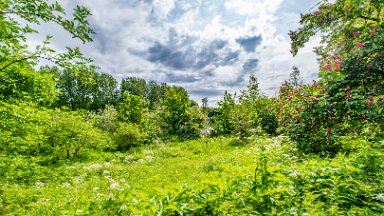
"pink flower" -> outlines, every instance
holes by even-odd
[[[372,32],[371,30],[370,35],[372,37],[374,37],[376,33],[376,28],[372,28]]]
[[[315,11],[313,14],[317,16],[320,15],[320,11]]]
[[[329,64],[324,68],[328,71],[331,71],[332,67],[332,66],[333,65]]]
[[[372,106],[372,102],[370,100],[368,103],[368,107],[371,107]]]
[[[337,72],[340,71],[341,67],[341,62],[337,61],[335,63],[335,70],[333,71]]]
[[[384,95],[382,95],[381,98],[382,98],[382,102],[384,102]]]
[[[368,97],[370,101],[373,101],[373,96],[370,96]]]
[[[352,33],[355,38],[358,38],[360,36],[360,32],[354,32]]]
[[[349,102],[351,99],[351,95],[349,91],[347,91],[346,96]]]
[[[360,48],[364,47],[364,43],[360,42],[358,42],[357,41],[356,46]]]

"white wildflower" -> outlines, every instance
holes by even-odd
[[[110,175],[112,173],[108,170],[104,170],[103,173],[105,175]]]
[[[35,185],[38,189],[39,188],[46,186],[45,185],[44,183],[39,181],[40,182],[36,182]]]
[[[68,188],[72,185],[71,184],[67,182],[63,182],[65,183],[62,183],[62,187],[64,188]]]
[[[97,192],[99,189],[99,187],[94,187],[93,190],[93,192]]]
[[[121,191],[122,189],[122,187],[116,182],[115,182],[111,184],[110,187],[111,190],[117,190]]]

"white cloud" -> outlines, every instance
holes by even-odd
[[[85,1],[65,0],[59,2],[67,8],[72,8],[76,4],[83,4],[92,11],[91,23],[96,32],[95,42],[81,47],[86,55],[92,57],[104,72],[112,73],[118,80],[127,76],[137,76],[148,80],[165,81],[171,78],[175,80],[192,77],[193,82],[179,82],[178,85],[182,85],[193,92],[198,92],[199,88],[217,92],[227,90],[238,90],[246,86],[246,80],[234,86],[235,81],[241,82],[241,78],[247,78],[248,74],[243,71],[243,65],[250,59],[259,59],[258,65],[255,73],[259,80],[262,91],[272,94],[275,88],[282,82],[287,79],[293,65],[297,65],[306,79],[312,79],[317,68],[315,56],[312,52],[312,46],[317,44],[317,40],[301,50],[297,58],[293,58],[289,51],[288,29],[294,29],[298,27],[299,12],[305,12],[309,9],[307,5],[300,11],[298,5],[303,0],[219,0],[215,1],[161,0],[146,1],[138,0],[133,1],[112,0],[108,1],[102,0]],[[175,69],[160,61],[152,62],[147,59],[149,49],[158,43],[170,49],[166,52],[177,51],[181,54],[188,55],[184,63],[194,64],[203,57],[197,57],[203,52],[213,51],[210,47],[212,41],[222,40],[226,45],[221,49],[214,50],[213,57],[206,53],[212,62],[197,69],[189,67],[184,70]],[[262,43],[256,48],[256,52],[245,52],[236,39],[251,36],[262,36]],[[59,49],[74,42],[57,27],[49,29],[59,32],[54,40],[54,46]],[[234,53],[238,53],[229,65],[224,63],[225,57]],[[210,102],[222,98],[222,94],[217,96],[211,95]],[[204,97],[196,94],[193,98]],[[295,12],[289,12],[294,6]],[[47,28],[42,32],[48,32]]]

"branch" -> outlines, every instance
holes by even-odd
[[[19,59],[18,59],[7,64],[0,69],[0,71],[3,71],[10,66],[19,62],[25,61],[29,59],[36,58],[44,59],[52,62],[56,64],[58,64],[58,62],[53,59],[57,56],[51,57],[47,57],[39,55],[32,55],[27,57],[26,57]]]

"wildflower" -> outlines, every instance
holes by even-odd
[[[329,126],[327,129],[327,135],[330,135],[332,131],[332,130]]]
[[[346,96],[349,102],[351,99],[351,95],[349,91],[347,91]]]
[[[111,184],[110,187],[111,190],[122,190],[121,186],[116,182],[115,182]]]
[[[372,101],[369,101],[368,103],[368,107],[372,107]]]
[[[360,36],[360,32],[354,32],[352,33],[355,38],[358,38]]]
[[[336,72],[340,71],[341,67],[341,62],[337,61],[335,63],[335,67],[334,71]]]
[[[357,41],[356,46],[360,48],[364,47],[364,43],[360,42],[358,42]]]
[[[369,96],[368,99],[371,101],[373,101],[373,96]]]
[[[370,35],[372,37],[374,37],[376,33],[376,28],[372,28],[372,32],[371,30]]]

